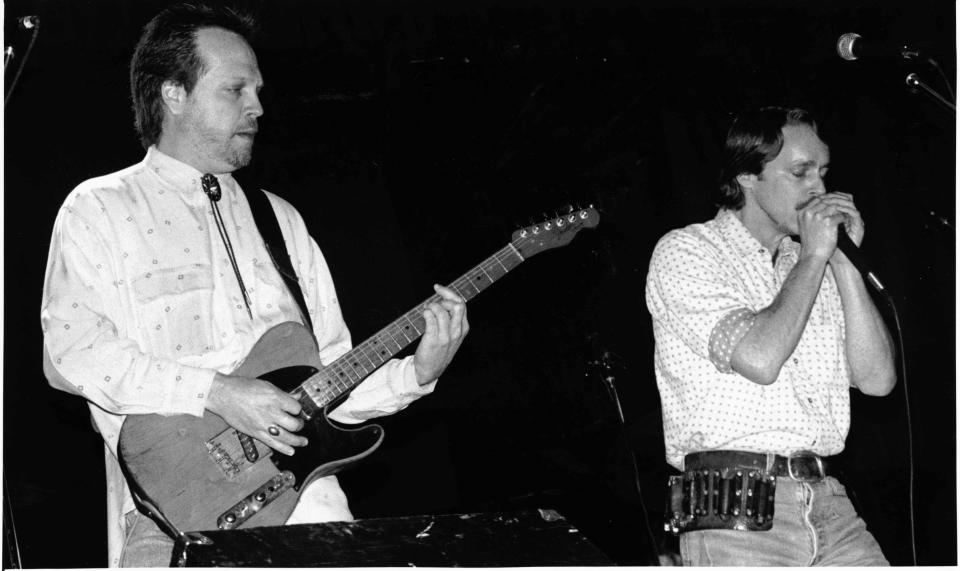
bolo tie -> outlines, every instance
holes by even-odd
[[[227,252],[229,260],[231,264],[239,286],[248,314],[251,320],[253,319],[250,300],[238,267],[233,249],[218,207],[218,202],[222,195],[221,189],[218,179],[213,175],[208,173],[201,176],[201,184],[204,191],[210,200],[212,205],[212,210],[216,225]]]

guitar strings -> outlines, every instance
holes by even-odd
[[[322,402],[316,403],[321,406],[331,401],[369,375],[390,358],[423,334],[415,322],[428,304],[442,300],[439,295],[433,295],[424,302],[385,327],[371,338],[336,360],[304,384],[309,385],[312,391],[306,391],[313,399],[316,393],[320,393]],[[497,266],[503,268],[503,273],[497,279],[502,277],[523,260],[514,244],[521,246],[530,238],[520,237],[453,282],[450,287],[466,300],[470,299],[496,281],[489,272],[498,273]],[[482,273],[489,281],[478,287],[471,278],[476,269],[480,269]],[[389,353],[384,357],[373,345],[387,346]],[[417,333],[412,338],[405,333],[404,322]],[[363,356],[372,366],[371,370],[361,363],[357,356]],[[508,260],[518,262],[509,268],[503,263]],[[395,330],[400,332],[405,343],[397,340]],[[394,349],[383,342],[387,339],[398,347]],[[469,283],[476,292],[471,292],[464,286]],[[469,295],[464,295],[463,290],[468,291]],[[362,370],[363,374],[358,373],[358,368]]]
[[[321,407],[335,399],[367,377],[380,366],[423,334],[417,326],[416,321],[422,317],[422,312],[428,304],[442,300],[440,296],[435,294],[422,303],[379,331],[373,336],[334,361],[331,365],[307,380],[301,387],[308,386],[314,391],[305,391]],[[455,291],[466,301],[478,294],[525,260],[519,250],[536,235],[522,235],[463,275],[456,279],[449,287]],[[471,279],[478,268],[489,282],[480,282],[481,288]],[[404,322],[418,334],[411,338],[404,332],[406,328],[401,326]],[[485,267],[495,274],[497,265],[503,269],[503,274],[493,278]],[[462,290],[467,283],[476,291],[465,295]],[[394,331],[400,331],[406,343],[397,340]],[[369,371],[359,357],[363,357],[372,367]],[[398,348],[393,349],[386,344],[386,340],[392,341]],[[373,346],[386,346],[387,350],[385,354]],[[318,401],[312,393],[320,393],[323,398]],[[515,262],[509,269],[504,261]]]

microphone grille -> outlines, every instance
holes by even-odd
[[[853,61],[858,59],[853,50],[855,42],[862,38],[858,33],[846,33],[841,35],[837,42],[837,52],[840,57],[848,61]]]

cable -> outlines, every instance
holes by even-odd
[[[906,367],[906,357],[901,326],[897,310],[892,295],[884,295],[886,300],[891,309],[895,326],[900,356],[900,375],[902,379],[906,417],[907,431],[908,484],[908,513],[910,532],[910,540],[913,566],[917,566],[916,532],[915,515],[915,470],[914,461],[912,417],[909,397]]]
[[[17,71],[6,93],[4,101],[4,107],[5,107],[16,85],[19,78],[25,67],[38,35],[40,28],[40,23],[38,19],[33,25],[31,38]]]
[[[951,100],[955,100],[956,96],[954,91],[951,85],[948,77],[943,70],[939,64],[932,58],[928,58],[924,61],[932,67],[937,70],[945,85],[950,95]]]
[[[22,562],[19,544],[14,518],[11,495],[9,489],[5,472],[3,473],[4,511],[4,532],[5,548],[7,557],[4,563],[12,568],[18,569],[22,569]]]

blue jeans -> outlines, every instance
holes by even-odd
[[[125,515],[126,537],[120,560],[120,567],[170,567],[174,544],[174,540],[164,533],[151,518],[142,514],[135,509]]]
[[[844,486],[831,476],[817,483],[805,483],[782,477],[777,479],[773,528],[759,532],[724,530],[687,531],[680,536],[680,550],[684,566],[889,566],[879,545],[856,512],[846,493]]]

